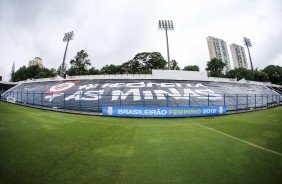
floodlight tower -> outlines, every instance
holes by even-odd
[[[250,39],[249,39],[245,37],[243,39],[244,44],[248,47],[247,48],[248,52],[251,66],[252,73],[253,71],[253,66],[251,57],[249,49],[249,47],[253,47],[252,46]]]
[[[168,70],[170,70],[170,61],[169,48],[168,35],[167,31],[172,31],[174,30],[173,21],[171,20],[159,20],[159,22],[158,26],[159,30],[165,30],[166,34],[167,51],[168,63]]]
[[[65,50],[62,64],[60,73],[63,78],[64,76],[63,72],[65,67],[65,62],[67,50],[69,41],[73,40],[73,39],[74,34],[72,30],[71,32],[65,33],[63,40],[63,42],[67,42]]]

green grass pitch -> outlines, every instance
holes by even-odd
[[[98,183],[109,184],[140,184],[179,183],[191,184],[195,183],[236,184],[252,183],[256,184],[265,183],[269,184],[282,182],[282,107],[261,111],[216,117],[168,119],[142,119],[103,117],[69,114],[47,111],[0,102],[0,184],[7,184],[75,184],[94,184]]]

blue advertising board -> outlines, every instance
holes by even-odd
[[[102,114],[105,116],[111,116],[132,117],[159,117],[163,118],[170,117],[189,117],[206,116],[210,116],[221,115],[226,114],[226,106],[206,106],[184,107],[153,107],[133,106],[103,106],[102,110]]]

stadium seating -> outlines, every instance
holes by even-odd
[[[16,97],[17,103],[64,110],[71,110],[89,112],[101,112],[102,106],[168,106],[209,106],[226,105],[228,111],[242,111],[270,106],[274,104],[279,104],[282,100],[282,90],[278,87],[267,87],[263,85],[259,85],[243,83],[229,82],[223,82],[180,80],[150,79],[86,79],[82,80],[66,80],[54,81],[32,82],[21,83],[15,87],[2,94],[2,98],[6,98],[10,96]]]
[[[0,82],[0,97],[1,95],[1,94],[8,90],[16,85],[17,84],[10,83]]]

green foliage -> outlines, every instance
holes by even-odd
[[[21,81],[29,79],[36,79],[45,78],[54,77],[56,76],[56,72],[55,69],[41,68],[37,65],[33,65],[33,66],[26,67],[24,66],[20,67],[12,76],[12,81],[14,82]]]
[[[83,75],[88,74],[92,75],[99,74],[150,74],[153,68],[154,69],[165,69],[167,63],[159,52],[144,52],[136,54],[134,58],[128,61],[123,63],[120,65],[116,65],[112,64],[103,66],[100,70],[94,68],[94,67],[87,70],[88,66],[91,66],[90,60],[88,59],[88,55],[84,50],[80,50],[82,51],[78,52],[74,59],[70,60],[71,66],[66,72],[69,75]],[[172,60],[172,69],[178,70],[180,69],[177,62],[174,60]],[[60,72],[60,66],[58,70],[57,72]]]
[[[139,73],[149,73],[153,70],[151,69],[165,69],[167,63],[159,52],[141,52],[143,53],[139,53],[129,62],[132,62],[136,64],[134,65],[138,65],[137,71],[134,72]]]
[[[244,78],[247,80],[254,80],[254,79],[252,71],[245,68],[235,68],[237,69],[230,70],[226,72],[225,77],[230,78],[237,78],[237,80],[240,80]]]
[[[118,65],[114,65],[112,64],[110,65],[105,65],[105,66],[101,68],[100,73],[101,74],[118,74],[120,70],[120,67]]]
[[[255,69],[254,74],[255,81],[264,82],[268,82],[269,81],[269,77],[267,73],[260,71],[256,70]]]
[[[200,71],[199,66],[195,65],[187,65],[189,66],[185,66],[183,69],[183,70],[188,71]]]
[[[92,67],[88,70],[88,74],[91,75],[96,75],[100,74],[100,70],[95,68],[96,67]]]
[[[142,70],[142,65],[139,61],[135,60],[129,60],[129,61],[122,63],[122,65],[120,67],[119,73],[124,74],[136,74],[141,72]]]
[[[173,70],[180,70],[180,67],[178,66],[178,62],[174,60],[171,60],[170,63],[170,69]]]
[[[12,76],[12,81],[14,82],[26,80],[28,79],[28,75],[26,66],[23,66],[19,68]]]
[[[282,85],[282,67],[277,65],[276,66],[274,65],[270,65],[266,67],[262,70],[262,71],[266,73],[267,74],[268,74],[270,82],[275,83],[273,84],[278,84]]]
[[[88,66],[92,66],[91,65],[90,59],[88,59],[88,54],[84,50],[80,50],[82,51],[77,52],[77,54],[74,59],[73,58],[70,62],[71,66],[66,72],[67,75],[84,75],[88,74]]]
[[[223,73],[222,72],[225,65],[224,61],[223,63],[221,59],[214,58],[212,59],[211,60],[207,62],[207,66],[206,71],[210,72],[209,73],[209,76],[212,77],[222,77],[223,75]]]
[[[113,65],[113,64],[102,67],[100,71],[101,74],[150,74],[153,68],[154,69],[165,69],[167,63],[166,62],[159,52],[144,52],[136,54],[134,58],[128,61],[123,63],[120,65]],[[175,60],[173,60],[173,66],[175,69],[179,69]]]
[[[61,75],[61,67],[63,66],[60,65],[57,70],[57,72],[56,70],[57,75]],[[66,63],[65,66],[63,69],[63,75],[67,74],[66,73]]]

